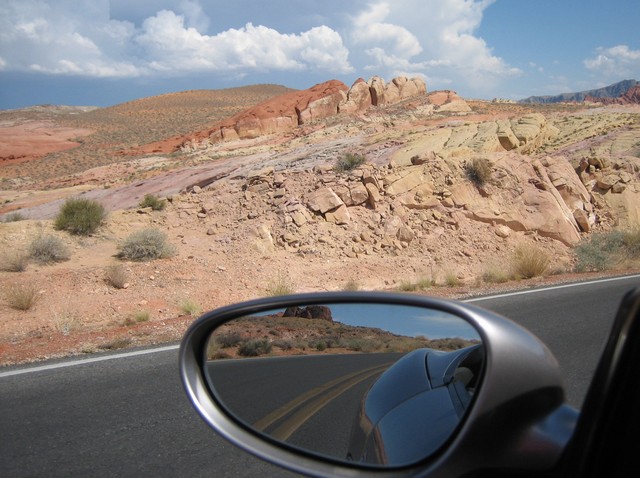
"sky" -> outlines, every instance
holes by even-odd
[[[534,95],[560,94],[602,87],[626,79],[640,79],[640,0],[381,0],[144,0],[0,0],[0,110],[43,104],[108,106],[147,96],[194,89],[216,89],[268,83],[303,89],[334,78],[350,85],[357,79],[377,75],[388,81],[399,75],[425,78],[428,90],[452,89],[466,98],[496,98],[519,99]]]

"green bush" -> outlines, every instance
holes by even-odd
[[[54,224],[55,229],[64,230],[72,234],[79,235],[89,235],[95,232],[102,224],[106,216],[106,212],[103,206],[99,202],[92,200],[74,198],[66,200],[55,219]]]
[[[490,180],[492,172],[492,169],[490,161],[484,158],[474,158],[473,160],[465,164],[465,171],[468,178],[478,186],[482,186]]]
[[[139,205],[141,207],[150,207],[152,210],[157,211],[163,210],[166,206],[166,200],[158,198],[158,197],[152,194],[148,194],[144,196],[144,198]]]
[[[155,228],[147,228],[130,234],[124,241],[120,247],[118,258],[136,261],[147,261],[162,258],[172,257],[175,253],[175,247],[167,242],[167,238],[165,233]]]
[[[350,153],[346,153],[345,155],[337,159],[334,169],[337,172],[343,172],[350,171],[354,169],[363,164],[367,159],[363,156],[358,154]]]
[[[251,339],[246,341],[241,344],[238,350],[238,354],[242,356],[249,357],[254,357],[270,353],[272,349],[272,344],[268,340],[264,339]]]
[[[67,247],[61,239],[55,236],[47,234],[43,234],[36,237],[29,246],[29,256],[35,261],[40,264],[47,264],[69,260],[70,256],[70,253]]]

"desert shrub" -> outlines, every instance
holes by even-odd
[[[526,279],[544,275],[547,271],[549,267],[550,261],[549,255],[542,249],[531,245],[522,244],[515,249],[512,260],[512,266],[515,277]]]
[[[271,279],[267,285],[266,293],[270,296],[278,296],[292,294],[295,292],[295,288],[293,284],[290,279],[285,274],[279,273],[275,278]]]
[[[30,244],[28,250],[30,258],[40,264],[47,264],[69,260],[70,256],[70,253],[67,247],[61,239],[55,236],[48,234],[39,234]]]
[[[227,348],[236,346],[242,341],[242,337],[239,332],[230,332],[222,334],[215,336],[215,342],[219,347],[223,348]]]
[[[472,160],[465,163],[465,171],[468,178],[477,185],[482,186],[490,180],[492,172],[492,169],[490,161],[484,158],[475,158]]]
[[[23,251],[11,249],[3,253],[0,257],[0,271],[7,272],[21,272],[25,270],[29,261],[29,255]]]
[[[157,211],[163,210],[166,206],[166,200],[160,198],[155,195],[151,194],[146,194],[138,206],[142,207],[150,207],[152,210]]]
[[[37,287],[35,285],[28,283],[21,284],[13,284],[6,288],[6,300],[9,306],[15,309],[25,311],[33,307],[39,298]]]
[[[268,340],[264,339],[251,339],[246,341],[241,344],[238,350],[238,354],[242,356],[249,357],[253,357],[262,355],[270,353],[272,349],[272,344]]]
[[[282,339],[278,339],[280,340],[275,340],[272,344],[272,345],[277,347],[284,351],[287,351],[292,349],[293,348],[293,344],[290,340]]]
[[[12,212],[5,216],[4,221],[5,222],[7,223],[12,222],[16,222],[24,220],[26,218],[22,213],[18,212]]]
[[[155,259],[171,257],[175,254],[175,247],[167,242],[167,238],[165,233],[155,228],[147,228],[130,234],[124,241],[120,247],[118,257],[129,260],[138,261],[147,261]]]
[[[346,153],[345,155],[337,159],[334,169],[337,172],[343,172],[350,171],[354,169],[363,164],[367,159],[363,156],[358,154],[350,153]]]
[[[199,315],[201,311],[201,307],[194,301],[191,299],[187,298],[181,301],[180,306],[181,311],[187,315],[191,316],[195,316]]]
[[[105,281],[110,285],[118,289],[124,288],[127,283],[127,273],[123,265],[119,264],[113,264],[105,267]]]
[[[103,206],[98,202],[93,200],[78,198],[73,198],[65,201],[54,221],[54,227],[59,230],[64,230],[72,234],[81,235],[89,235],[93,233],[100,227],[106,216],[106,212]]]

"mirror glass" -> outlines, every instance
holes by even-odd
[[[208,341],[205,360],[205,374],[217,399],[233,417],[257,432],[299,449],[348,462],[387,466],[403,466],[425,459],[439,449],[455,431],[468,409],[481,379],[484,360],[484,350],[478,332],[462,318],[440,311],[397,304],[341,303],[309,306],[302,304],[278,310],[269,310],[232,320],[216,329]]]

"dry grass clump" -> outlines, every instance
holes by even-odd
[[[166,234],[158,229],[152,228],[147,228],[130,234],[124,241],[120,247],[120,251],[117,256],[123,259],[135,261],[148,261],[156,259],[172,257],[175,253],[175,247],[167,242],[167,238]]]
[[[474,183],[479,186],[481,186],[488,182],[491,178],[492,168],[490,161],[485,158],[475,158],[465,164],[465,171],[468,178]]]
[[[38,288],[34,284],[28,283],[22,283],[20,284],[14,284],[7,287],[5,294],[5,299],[10,307],[15,309],[25,311],[30,309],[35,305],[39,298]]]
[[[401,281],[398,286],[398,290],[405,292],[414,292],[427,290],[435,285],[435,281],[433,279],[426,277],[419,277],[416,281],[405,280]]]
[[[249,339],[241,344],[238,349],[238,355],[246,357],[254,357],[271,353],[272,348],[272,344],[266,339]]]
[[[31,259],[40,264],[49,264],[69,260],[70,256],[69,250],[62,240],[55,236],[48,234],[40,234],[30,243],[28,251]]]
[[[105,281],[114,288],[121,289],[125,288],[125,287],[128,282],[128,275],[125,268],[122,264],[113,264],[105,267]]]
[[[190,316],[196,316],[200,314],[202,309],[196,302],[189,298],[185,298],[187,299],[182,300],[180,304],[180,308],[183,313]]]
[[[521,244],[516,249],[512,258],[512,265],[513,273],[516,278],[520,278],[527,279],[539,276],[543,276],[548,270],[550,262],[549,256],[542,248],[527,244]]]
[[[103,206],[96,201],[87,199],[77,198],[72,198],[65,201],[54,221],[54,228],[60,230],[64,230],[72,234],[79,235],[89,235],[94,233],[102,224],[106,216],[106,212]]]
[[[499,265],[495,264],[488,264],[485,268],[482,276],[482,280],[487,283],[502,283],[507,282],[513,278],[512,274]]]
[[[269,296],[278,296],[287,295],[295,293],[295,287],[289,278],[289,277],[279,272],[275,278],[271,279],[267,285],[266,294]]]
[[[0,271],[7,272],[23,272],[26,268],[28,264],[29,260],[29,254],[23,251],[12,249],[4,252],[0,257]]]

